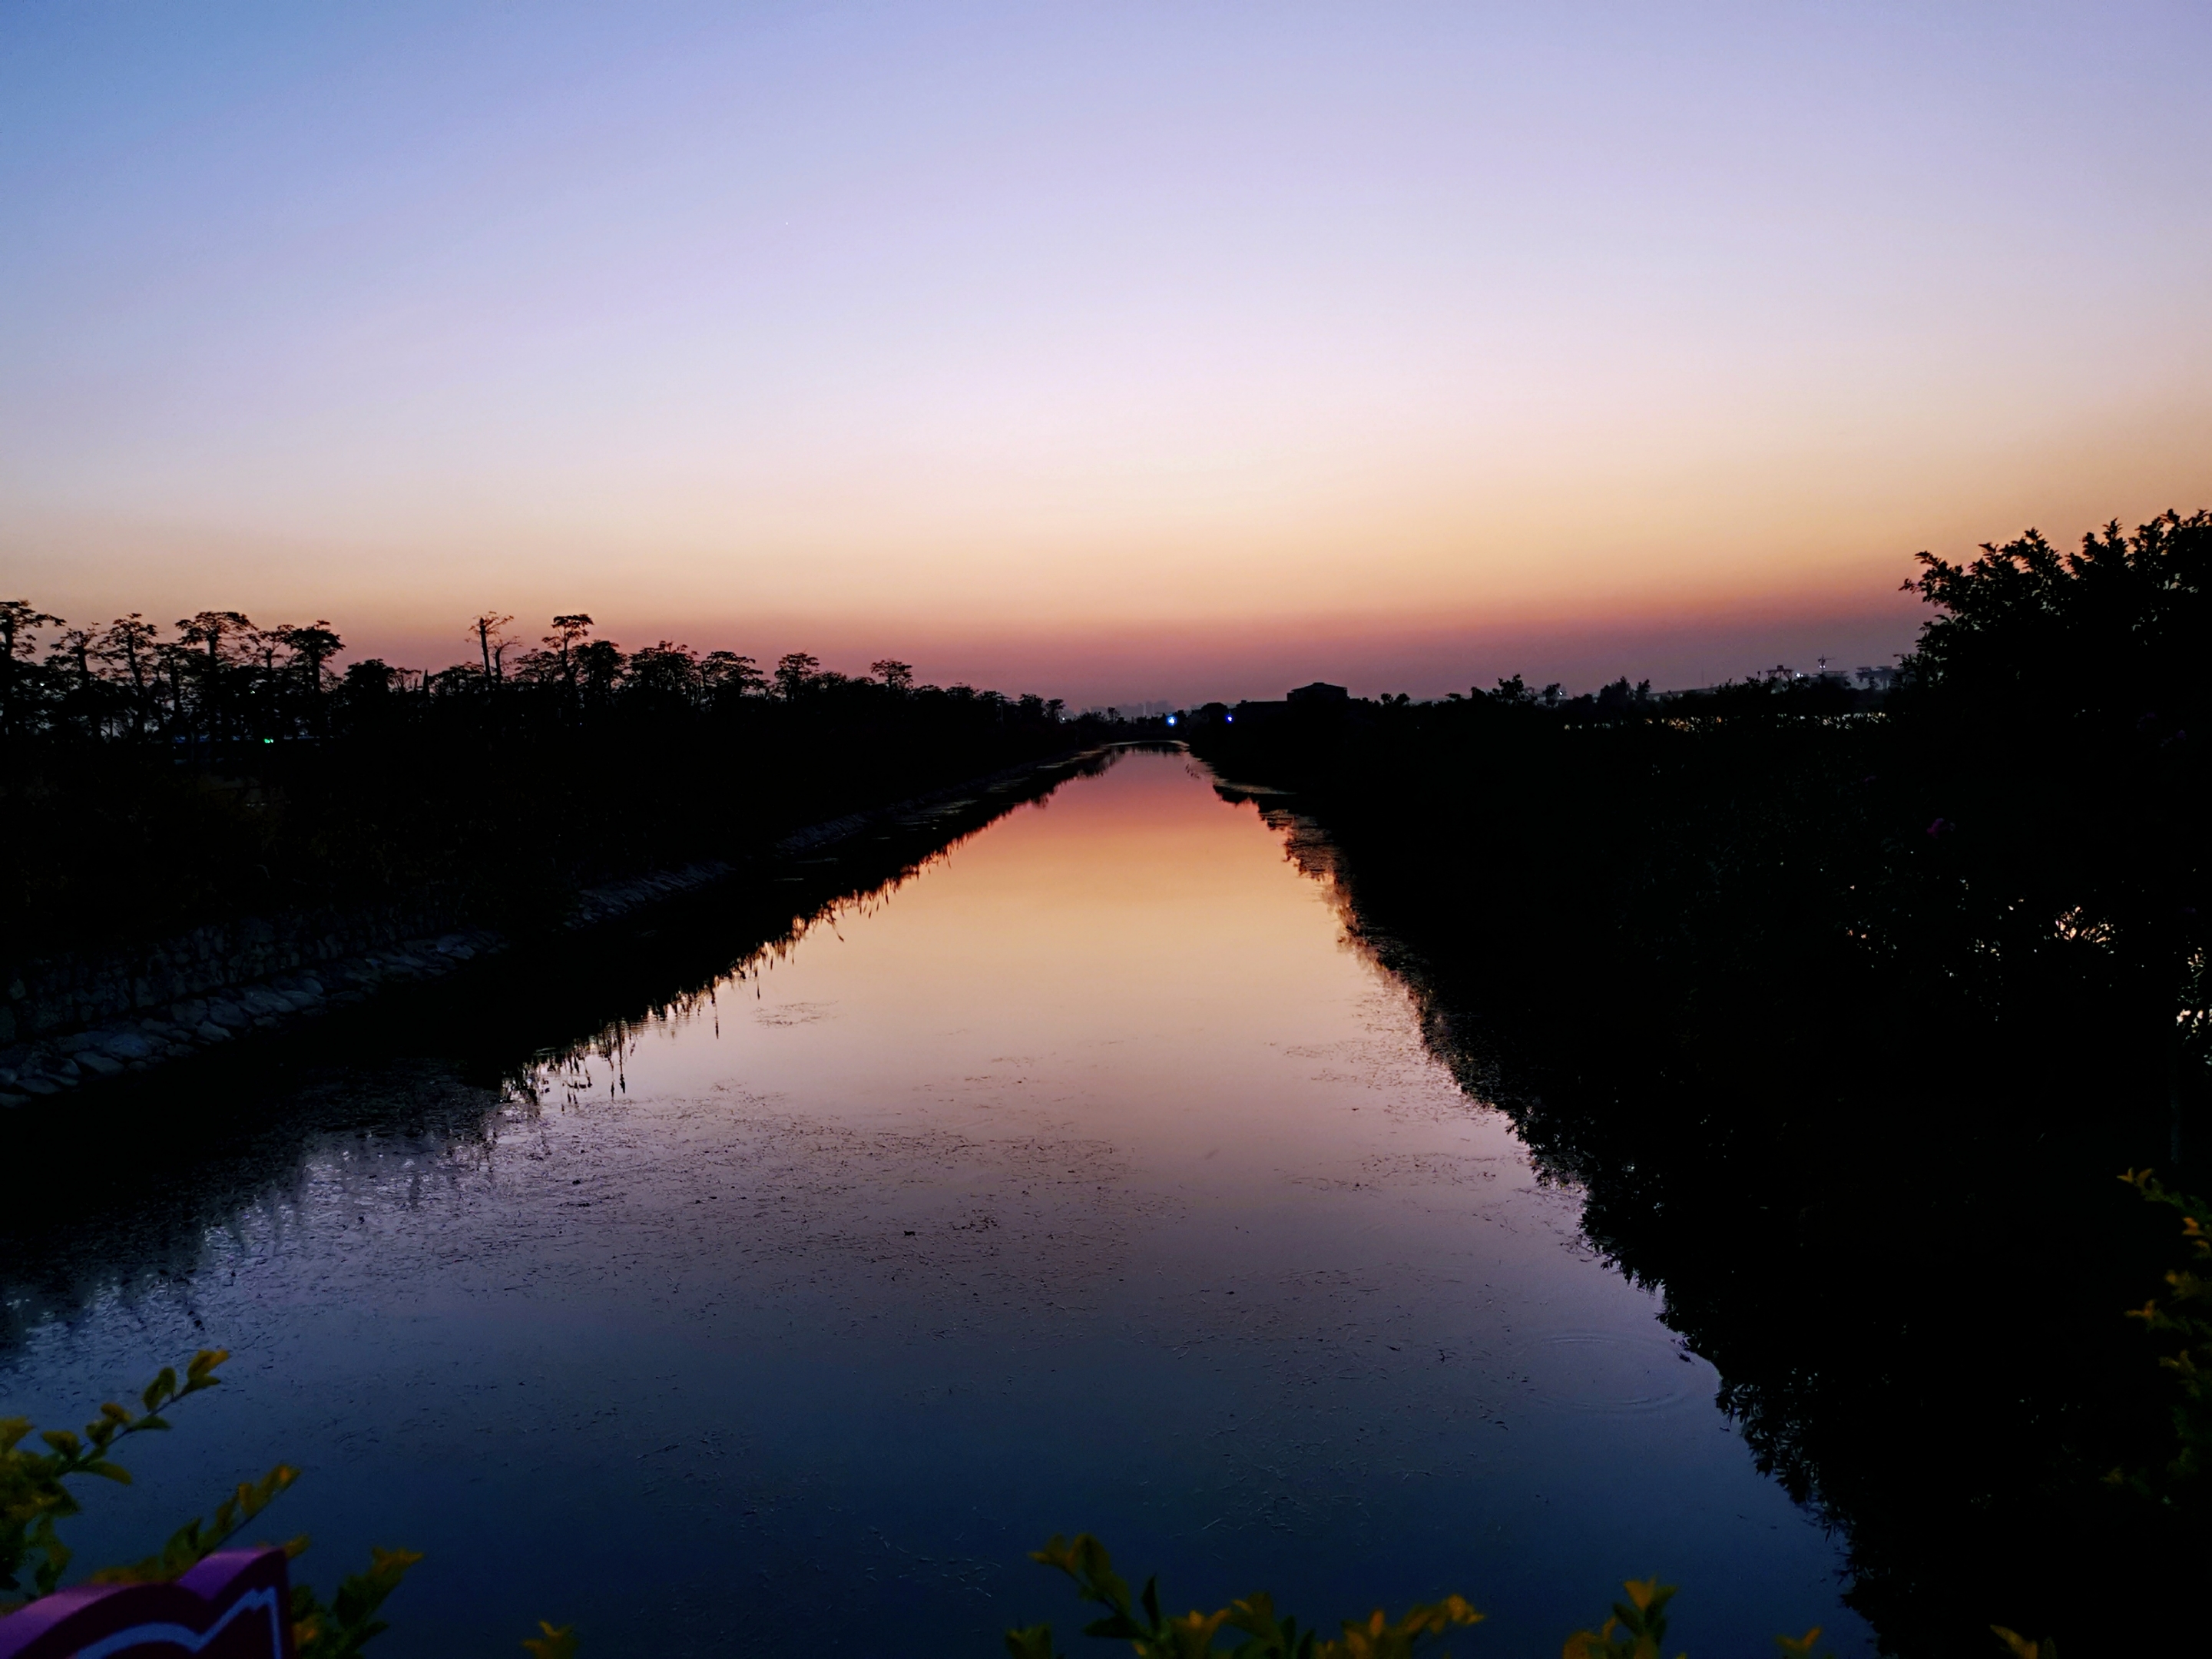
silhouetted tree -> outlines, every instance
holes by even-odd
[[[96,738],[101,734],[105,716],[103,690],[91,665],[98,638],[94,630],[83,628],[65,629],[58,636],[46,659],[58,692],[58,718],[79,721],[86,736]]]
[[[779,693],[787,701],[795,700],[813,684],[820,668],[818,659],[808,653],[793,651],[780,658],[774,672],[774,678]]]
[[[634,653],[629,659],[623,686],[624,695],[668,711],[696,704],[701,690],[700,661],[689,647],[664,639]]]
[[[914,669],[911,664],[896,659],[886,659],[872,662],[870,672],[888,689],[896,693],[904,693],[912,690],[914,684]]]
[[[708,653],[700,665],[701,682],[710,696],[715,699],[742,698],[764,687],[768,682],[753,658],[724,650]]]
[[[228,671],[233,656],[252,640],[256,631],[249,617],[234,611],[203,611],[179,622],[179,645],[187,654],[200,684],[200,710],[205,733],[212,741],[222,738],[227,716]]]
[[[286,626],[274,631],[276,636],[289,653],[306,696],[309,721],[319,731],[325,729],[323,703],[325,665],[343,648],[343,639],[332,629],[326,619],[319,619],[313,624]]]
[[[487,611],[480,614],[471,624],[471,633],[478,643],[482,658],[482,671],[487,680],[496,683],[503,680],[503,654],[512,642],[504,630],[514,619],[513,615]]]
[[[1627,678],[1623,677],[1604,686],[1595,695],[1593,706],[1598,714],[1617,717],[1651,708],[1650,683],[1647,678],[1632,687]]]
[[[0,738],[15,733],[25,721],[25,704],[34,678],[33,663],[39,629],[61,624],[64,619],[34,610],[26,600],[0,600]]]
[[[341,690],[349,698],[357,701],[380,700],[389,697],[393,692],[398,672],[380,658],[369,658],[355,662],[346,668],[341,682]]]
[[[544,651],[532,655],[541,659],[539,665],[544,675],[559,678],[572,702],[577,698],[579,672],[575,654],[588,637],[594,622],[586,612],[555,616],[551,622],[552,631],[543,638]]]
[[[143,737],[153,721],[152,691],[160,628],[146,623],[139,612],[112,621],[100,638],[99,655],[118,672],[131,713],[132,735]]]
[[[577,647],[574,654],[574,667],[587,702],[595,706],[605,706],[611,698],[628,659],[614,641],[598,639]]]

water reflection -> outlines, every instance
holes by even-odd
[[[1601,1608],[1607,1585],[1654,1569],[1689,1584],[1676,1630],[1691,1648],[1757,1648],[1778,1630],[1829,1623],[1839,1652],[1863,1650],[1825,1536],[1757,1471],[1715,1405],[1717,1377],[1583,1238],[1577,1194],[1542,1181],[1503,1116],[1474,1106],[1425,1042],[1407,989],[1344,937],[1337,893],[1285,865],[1282,838],[1187,761],[1144,754],[1003,819],[907,884],[824,914],[780,945],[527,1045],[524,1013],[476,1013],[506,1046],[453,1027],[446,1052],[338,1063],[284,1097],[300,1114],[284,1181],[227,1188],[218,1174],[160,1222],[167,1254],[23,1325],[4,1378],[10,1401],[50,1417],[203,1334],[241,1361],[85,1547],[110,1554],[279,1451],[307,1468],[286,1521],[345,1560],[372,1540],[432,1553],[398,1612],[411,1650],[487,1650],[556,1615],[609,1649],[770,1647],[793,1619],[874,1650],[989,1653],[1005,1625],[1074,1610],[1021,1554],[1049,1530],[1091,1528],[1164,1573],[1170,1595],[1209,1602],[1265,1584],[1323,1618],[1460,1588],[1502,1626],[1483,1650],[1538,1650]]]
[[[574,937],[545,938],[427,986],[391,988],[374,1006],[236,1052],[217,1051],[99,1094],[97,1116],[24,1115],[9,1121],[11,1152],[21,1167],[50,1169],[53,1178],[17,1186],[0,1214],[0,1354],[36,1327],[106,1297],[123,1304],[179,1282],[198,1259],[204,1240],[253,1217],[282,1217],[318,1158],[349,1166],[396,1156],[410,1167],[482,1156],[500,1133],[510,1097],[548,1060],[569,1053],[617,1052],[630,1031],[714,1004],[718,986],[780,960],[811,933],[870,910],[1003,814],[1109,766],[1117,750],[1080,756],[887,819],[826,852],[791,863],[773,883],[704,894]]]

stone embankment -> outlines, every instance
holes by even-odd
[[[196,938],[193,964],[106,963],[84,973],[71,1000],[78,1006],[110,1002],[117,977],[147,991],[197,981],[211,981],[205,991],[156,1001],[149,997],[93,1024],[58,1034],[38,1034],[0,1050],[0,1107],[29,1105],[37,1097],[59,1095],[94,1079],[139,1071],[307,1016],[362,1001],[386,984],[433,976],[505,944],[498,934],[477,930],[403,939],[369,952],[313,960],[289,970],[245,982],[223,969],[240,958],[199,955],[210,943]],[[272,955],[268,941],[250,939],[241,955],[250,960]],[[8,988],[18,1009],[32,1000],[20,980]],[[51,1017],[52,1001],[35,1006]],[[171,945],[164,957],[184,954]]]
[[[187,995],[88,1028],[0,1049],[0,1106],[28,1105],[35,1097],[58,1095],[89,1079],[146,1070],[155,1064],[209,1048],[255,1030],[271,1030],[294,1018],[360,1002],[385,984],[430,976],[501,945],[500,936],[478,931],[396,942],[386,949],[243,984],[229,983],[204,995]]]
[[[343,917],[295,917],[279,923],[257,919],[202,929],[135,955],[37,963],[7,987],[0,1006],[0,1108],[27,1106],[97,1079],[136,1072],[362,1000],[386,986],[434,977],[479,957],[505,951],[511,941],[493,931],[456,927],[434,909]],[[988,797],[1016,793],[1066,776],[1091,757],[1081,755],[1018,767],[879,810],[853,814],[802,830],[776,843],[775,855],[788,860],[885,825],[921,827]],[[565,926],[579,929],[732,878],[739,866],[715,860],[597,887],[580,893]]]

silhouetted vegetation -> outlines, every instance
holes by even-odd
[[[118,1402],[105,1403],[81,1435],[68,1430],[46,1430],[38,1436],[43,1452],[25,1447],[33,1426],[27,1418],[0,1418],[0,1616],[61,1589],[73,1555],[57,1526],[82,1510],[70,1482],[91,1477],[128,1486],[131,1475],[112,1456],[121,1443],[142,1433],[169,1430],[166,1412],[222,1382],[216,1371],[230,1357],[224,1350],[201,1350],[188,1364],[182,1377],[166,1366],[140,1394],[137,1413]],[[420,1555],[401,1549],[374,1549],[368,1569],[343,1579],[328,1605],[307,1584],[294,1585],[289,1612],[297,1659],[355,1659],[367,1642],[387,1628],[376,1613]],[[298,1479],[298,1469],[279,1462],[258,1480],[241,1483],[218,1503],[210,1519],[194,1518],[172,1533],[158,1550],[141,1561],[98,1569],[80,1581],[101,1586],[172,1582],[227,1546]],[[311,1540],[301,1534],[282,1547],[293,1560],[307,1550]]]
[[[1583,1188],[1589,1232],[1630,1274],[1664,1290],[1669,1322],[1721,1370],[1726,1405],[1768,1470],[1839,1528],[1851,1553],[1854,1601],[1896,1651],[1987,1656],[1992,1621],[2085,1651],[2168,1641],[2191,1616],[2208,1538],[2203,1243],[2204,1111],[2212,1025],[2205,957],[2207,576],[2212,515],[2106,531],[2067,556],[2031,534],[1961,566],[1927,558],[1917,586],[1936,612],[1894,684],[1781,675],[1674,697],[1622,681],[1583,698],[1514,680],[1441,702],[1322,701],[1195,710],[1182,730],[1226,778],[1291,790],[1293,851],[1341,883],[1349,924],[1414,988],[1431,1044],[1472,1091],[1509,1111],[1547,1170]],[[369,664],[331,676],[335,633],[297,648],[209,612],[167,641],[127,630],[76,640],[18,605],[2,617],[9,803],[5,835],[52,854],[6,902],[44,940],[163,926],[213,908],[450,885],[481,905],[543,906],[594,872],[767,842],[782,827],[970,775],[1088,736],[1047,706],[915,686],[903,663],[844,680],[796,653],[768,671],[670,647],[601,651],[578,615],[523,653],[485,617],[469,667],[414,678]],[[2187,1229],[2178,1264],[2169,1204]]]
[[[555,915],[574,887],[629,872],[704,857],[740,858],[799,825],[890,802],[1097,739],[1109,724],[1066,719],[1057,701],[915,684],[910,665],[888,659],[854,678],[793,652],[764,672],[750,658],[663,641],[631,652],[595,635],[589,615],[560,615],[536,646],[520,646],[506,616],[486,612],[466,630],[474,659],[432,673],[362,659],[333,672],[343,641],[328,622],[261,629],[238,611],[201,611],[167,631],[134,613],[100,629],[77,628],[15,599],[0,603],[0,952],[16,959],[155,936],[209,920],[320,906],[432,898],[501,926]]]
[[[1413,1659],[1416,1654],[1449,1659],[1435,1639],[1482,1621],[1484,1615],[1455,1593],[1433,1603],[1417,1604],[1395,1620],[1379,1607],[1364,1618],[1344,1620],[1334,1639],[1277,1612],[1272,1595],[1261,1590],[1209,1613],[1196,1608],[1181,1616],[1164,1613],[1156,1577],[1138,1595],[1113,1567],[1109,1553],[1096,1537],[1084,1533],[1072,1540],[1055,1535],[1030,1559],[1067,1575],[1083,1600],[1106,1609],[1084,1628],[1088,1638],[1127,1643],[1139,1659],[1193,1659],[1221,1651],[1249,1659]],[[1565,1659],[1662,1659],[1669,1604],[1679,1589],[1652,1579],[1625,1582],[1626,1601],[1616,1601],[1600,1629],[1574,1632],[1564,1644]],[[1008,1631],[1004,1645],[1012,1659],[1064,1659],[1047,1624]],[[1800,1638],[1777,1637],[1774,1644],[1785,1659],[1813,1659],[1821,1631],[1816,1626]],[[1225,1637],[1233,1645],[1216,1646]]]
[[[1483,1615],[1457,1594],[1413,1607],[1395,1621],[1378,1607],[1367,1619],[1346,1620],[1334,1640],[1277,1613],[1271,1595],[1259,1591],[1212,1613],[1164,1613],[1156,1577],[1134,1595],[1100,1540],[1085,1533],[1071,1540],[1056,1535],[1030,1559],[1066,1574],[1084,1600],[1106,1609],[1084,1632],[1091,1638],[1128,1642],[1139,1659],[1198,1659],[1229,1636],[1243,1659],[1413,1659],[1416,1652],[1449,1659],[1430,1639],[1481,1622]],[[138,1413],[118,1402],[104,1403],[82,1434],[51,1429],[38,1435],[45,1451],[25,1448],[33,1425],[24,1417],[0,1419],[0,1618],[61,1589],[72,1555],[57,1525],[82,1511],[70,1481],[93,1477],[127,1486],[131,1477],[112,1456],[120,1443],[140,1433],[171,1428],[164,1413],[217,1383],[227,1350],[200,1350],[182,1376],[165,1367],[142,1392]],[[390,1627],[377,1614],[422,1555],[402,1548],[378,1548],[367,1571],[348,1577],[327,1605],[305,1583],[292,1588],[292,1644],[301,1659],[356,1659],[368,1642]],[[300,1474],[282,1462],[220,1501],[211,1521],[190,1520],[143,1561],[97,1570],[82,1582],[97,1586],[173,1582],[236,1539]],[[1568,1659],[1660,1659],[1674,1588],[1652,1580],[1630,1581],[1600,1630],[1575,1632],[1564,1648]],[[520,1644],[538,1659],[572,1659],[580,1644],[575,1627],[539,1621],[539,1635]],[[1013,1659],[1060,1659],[1048,1624],[1008,1631],[1003,1645]],[[1813,1659],[1819,1628],[1799,1638],[1776,1638],[1777,1647],[1790,1659]],[[281,1547],[296,1560],[311,1543],[301,1534]]]
[[[1725,1399],[1767,1467],[1844,1530],[1861,1610],[1906,1654],[1988,1653],[1992,1619],[2084,1650],[2130,1644],[2187,1616],[2208,1539],[2206,1494],[2174,1443],[2178,1380],[2122,1316],[2171,1267],[2170,1236],[2113,1176],[2146,1164],[2200,1188],[2211,994],[2205,978],[2209,515],[2100,533],[2065,556],[2032,533],[1962,566],[1925,556],[1917,587],[1936,611],[1888,696],[1834,678],[1769,678],[1663,700],[1625,686],[1577,700],[1512,682],[1447,702],[1221,708],[1188,726],[1193,744],[1228,777],[1292,790],[1304,854],[1342,882],[1351,925],[1417,988],[1431,1042],[1472,1090],[1508,1110],[1547,1168],[1585,1187],[1589,1231],[1635,1277],[1664,1287],[1669,1319],[1726,1378]]]

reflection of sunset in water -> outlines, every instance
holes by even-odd
[[[343,1556],[371,1537],[430,1552],[406,1609],[417,1651],[481,1651],[524,1616],[606,1626],[628,1581],[656,1585],[647,1637],[679,1647],[738,1594],[764,1628],[834,1600],[862,1622],[917,1614],[944,1638],[901,1650],[988,1653],[1005,1626],[1071,1611],[1024,1554],[1054,1530],[1094,1529],[1182,1600],[1213,1602],[1263,1586],[1322,1620],[1459,1589],[1494,1617],[1499,1651],[1532,1651],[1589,1620],[1622,1577],[1656,1571],[1686,1585],[1678,1629],[1695,1646],[1752,1651],[1775,1631],[1826,1623],[1840,1654],[1867,1650],[1861,1626],[1838,1606],[1835,1552],[1752,1462],[1713,1405],[1717,1378],[1579,1236],[1576,1195],[1541,1186],[1504,1118],[1468,1100],[1420,1043],[1407,993],[1344,939],[1330,890],[1286,860],[1282,837],[1178,755],[1139,752],[1000,821],[896,888],[851,904],[675,1015],[583,1041],[498,1109],[488,1142],[325,1140],[298,1170],[289,1199],[244,1210],[169,1287],[35,1331],[6,1382],[28,1410],[78,1398],[206,1334],[240,1352],[241,1374],[145,1479],[155,1506],[275,1453],[315,1455],[291,1516]],[[590,1583],[564,1567],[581,1502],[624,1516]]]

